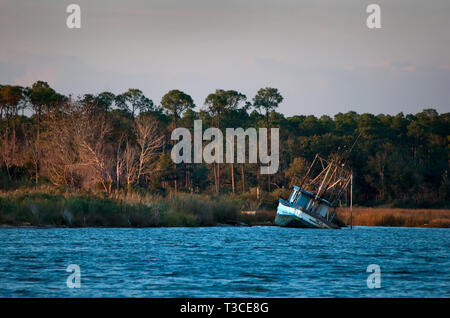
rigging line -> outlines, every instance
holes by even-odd
[[[347,153],[343,155],[343,158],[342,158],[344,162],[343,162],[342,166],[345,166],[349,158],[349,156],[353,149],[360,137],[362,133],[363,132],[360,132],[353,143],[351,147],[347,152]]]

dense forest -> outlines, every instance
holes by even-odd
[[[196,105],[187,93],[177,90],[170,90],[157,104],[138,89],[130,89],[121,95],[105,92],[74,97],[58,93],[45,82],[39,81],[28,87],[0,85],[0,157],[1,163],[0,190],[7,191],[47,184],[80,193],[102,193],[109,198],[120,192],[146,192],[164,194],[176,192],[237,195],[243,197],[255,194],[276,198],[286,193],[291,185],[298,182],[317,152],[325,157],[341,154],[348,150],[359,135],[357,143],[349,154],[348,165],[354,172],[354,202],[362,206],[381,205],[412,207],[448,207],[450,190],[449,167],[450,113],[440,114],[433,109],[426,109],[417,114],[377,115],[349,112],[336,114],[333,118],[325,115],[320,117],[301,115],[286,117],[275,110],[284,99],[276,88],[261,88],[253,98],[232,90],[217,90],[206,97],[203,105]],[[173,164],[169,153],[174,144],[170,137],[172,130],[178,126],[193,130],[194,119],[203,120],[203,129],[210,127],[227,128],[278,127],[280,139],[280,168],[275,175],[259,175],[259,164]],[[299,107],[299,112],[308,112],[307,107]]]

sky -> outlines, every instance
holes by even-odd
[[[139,88],[158,105],[163,95],[172,89],[179,89],[191,95],[199,109],[204,107],[205,97],[217,89],[232,89],[242,92],[251,100],[260,87],[276,87],[285,98],[278,110],[286,115],[330,115],[351,110],[376,114],[418,113],[425,108],[434,108],[441,112],[450,112],[450,0],[423,1],[419,0],[307,0],[124,0],[0,0],[0,84],[14,84],[28,86],[38,80],[45,80],[60,93],[76,95],[109,91],[118,94],[132,88]],[[81,29],[69,29],[66,25],[66,6],[76,2],[81,8]],[[368,29],[366,7],[371,3],[377,3],[381,8],[381,29]]]

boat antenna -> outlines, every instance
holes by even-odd
[[[361,132],[360,132],[355,140],[348,153],[348,155],[350,154],[356,144],[358,140],[361,135]]]
[[[347,153],[343,154],[343,158],[342,159],[344,162],[342,166],[345,166],[348,160],[349,156],[353,149],[360,137],[362,133],[360,132],[353,143],[349,150],[348,149]]]

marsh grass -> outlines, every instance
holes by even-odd
[[[0,192],[0,225],[21,226],[27,225],[32,226],[101,227],[176,227],[213,226],[222,224],[237,225],[272,225],[276,212],[273,208],[263,209],[257,209],[255,214],[245,214],[240,211],[249,209],[249,198],[240,196],[222,196],[178,194],[169,195],[165,197],[148,193],[119,192],[108,198],[101,194],[89,193],[69,192],[64,189],[47,186],[42,186],[36,189],[26,188],[5,192]],[[367,208],[355,207],[353,213],[353,224],[367,226],[431,227],[450,227],[450,210],[401,209],[383,208]],[[339,209],[337,215],[337,219],[341,220],[343,225],[350,223],[348,209]]]
[[[243,222],[239,209],[240,203],[229,198],[203,195],[193,195],[179,194],[166,197],[154,196],[147,194],[140,196],[136,194],[132,195],[118,195],[114,198],[106,198],[101,196],[62,192],[54,189],[46,189],[42,189],[28,191],[20,190],[0,194],[0,224],[4,225],[19,226],[23,225],[38,226],[96,227],[142,227],[213,226],[221,223],[230,224],[238,224]]]
[[[382,208],[364,208],[358,207],[353,209],[353,225],[370,226],[384,226],[407,227],[450,227],[450,210],[412,209]],[[339,218],[348,224],[350,224],[350,214],[348,209],[340,209],[337,214]]]

